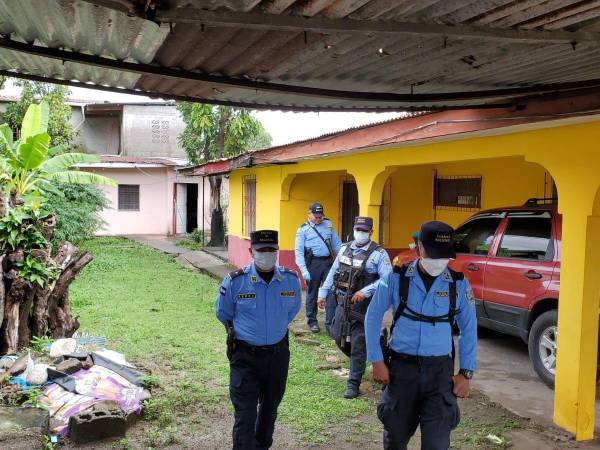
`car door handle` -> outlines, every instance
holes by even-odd
[[[481,270],[479,269],[481,268],[477,265],[473,264],[468,264],[470,265],[466,266],[466,269],[473,272]]]
[[[539,279],[543,278],[543,275],[532,270],[525,273],[524,276],[530,279]]]

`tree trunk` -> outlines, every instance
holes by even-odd
[[[70,284],[83,268],[92,260],[92,256],[89,252],[85,252],[74,261],[61,273],[48,297],[48,324],[51,337],[55,339],[65,337],[68,333],[72,334],[78,327],[73,328],[74,324],[78,323],[71,313],[67,295],[67,290]]]
[[[19,315],[21,302],[27,302],[29,297],[33,295],[33,287],[30,282],[17,276],[12,282],[9,290],[6,296],[6,300],[4,320],[4,344],[6,353],[16,353],[19,347],[19,324],[20,326]]]
[[[223,212],[221,205],[221,194],[222,176],[218,175],[209,178],[211,196],[210,200],[211,204],[211,233],[209,246],[220,247],[224,245],[225,236]],[[216,144],[215,159],[220,159],[224,156],[225,148],[225,139],[228,125],[231,115],[231,109],[227,107],[219,107],[219,127],[216,139]]]
[[[216,247],[220,247],[224,245],[225,234],[223,213],[220,200],[221,195],[222,177],[218,175],[209,178],[210,188],[211,220],[211,232],[209,246]]]

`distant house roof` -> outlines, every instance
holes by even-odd
[[[179,167],[183,167],[187,164],[187,160],[178,158],[156,157],[140,157],[111,155],[100,155],[100,162],[94,163],[79,164],[78,167],[85,168],[97,167],[112,168],[125,168],[144,167],[148,168],[157,167],[171,167],[175,168]]]

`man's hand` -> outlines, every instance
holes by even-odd
[[[311,279],[311,277],[309,272],[302,272],[302,276],[306,283],[309,283]]]
[[[326,302],[325,298],[318,298],[317,303],[319,309],[324,309],[325,307]]]
[[[458,374],[453,377],[453,394],[460,398],[464,398],[469,395],[470,387],[470,381],[462,375]]]
[[[365,294],[360,291],[358,291],[352,296],[351,301],[351,303],[358,303],[364,301],[366,298]]]
[[[373,363],[373,379],[377,382],[385,385],[389,384],[389,371],[387,365],[382,361],[378,361]]]

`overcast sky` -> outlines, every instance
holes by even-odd
[[[401,113],[353,113],[349,112],[337,113],[299,113],[275,111],[256,111],[254,116],[258,117],[272,137],[272,145],[279,145],[319,136],[324,134],[342,130],[352,127],[378,122],[401,116]],[[114,93],[82,88],[71,87],[71,98],[81,100],[90,100],[96,102],[147,102],[160,101],[146,97]],[[19,88],[8,82],[0,94],[5,95],[19,95]]]

